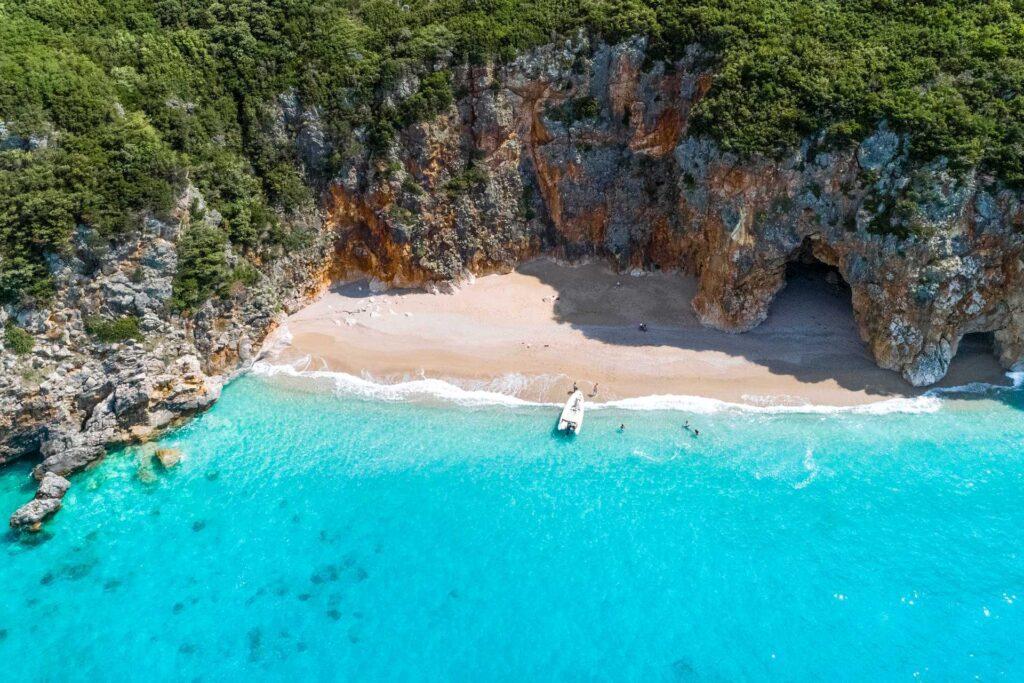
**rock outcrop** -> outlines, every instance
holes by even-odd
[[[40,482],[34,498],[14,512],[10,519],[10,525],[14,528],[23,528],[32,531],[41,530],[42,522],[61,508],[63,498],[70,486],[70,482],[64,477],[48,472],[43,477]]]
[[[94,239],[87,230],[79,231],[72,254],[51,261],[58,289],[50,308],[18,311],[9,306],[0,309],[0,329],[9,321],[32,334],[35,342],[30,355],[16,355],[0,346],[0,465],[26,455],[40,458],[32,474],[41,483],[37,497],[10,517],[13,527],[37,529],[42,520],[60,508],[60,496],[47,495],[43,490],[55,475],[60,480],[97,462],[111,445],[150,440],[167,428],[213,404],[227,376],[253,361],[260,343],[281,317],[305,303],[324,283],[330,241],[317,214],[304,218],[310,225],[308,244],[266,267],[257,285],[233,290],[228,297],[211,300],[188,318],[175,314],[169,304],[177,263],[176,243],[181,232],[190,228],[192,210],[203,205],[201,195],[189,186],[169,220],[148,219],[142,233],[114,244]],[[104,344],[86,331],[86,321],[91,315],[111,319],[134,315],[143,337]]]

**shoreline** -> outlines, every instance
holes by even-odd
[[[740,403],[693,395],[668,394],[640,396],[603,402],[589,401],[586,406],[588,411],[620,410],[630,412],[662,411],[709,415],[724,412],[754,415],[851,415],[921,414],[936,412],[951,405],[965,406],[974,405],[975,399],[992,400],[1001,392],[1020,390],[1024,385],[1024,372],[1007,372],[1004,376],[1008,383],[998,384],[976,383],[952,387],[932,388],[915,397],[894,397],[866,403],[845,405],[814,404]],[[271,381],[287,390],[329,392],[340,397],[369,401],[398,402],[420,402],[431,405],[476,408],[534,408],[561,409],[561,402],[530,401],[499,392],[466,388],[435,378],[412,378],[393,383],[378,382],[368,377],[358,377],[344,372],[321,369],[309,369],[258,361],[241,374]]]
[[[895,373],[876,367],[858,336],[847,293],[812,275],[798,275],[779,295],[766,322],[748,333],[730,334],[701,326],[689,306],[696,283],[679,273],[618,274],[602,263],[566,265],[538,258],[507,274],[483,276],[447,294],[400,290],[374,293],[368,281],[339,284],[293,315],[267,340],[260,360],[273,365],[311,368],[389,386],[420,380],[443,382],[463,392],[489,392],[529,403],[560,403],[576,381],[592,405],[667,396],[669,402],[709,400],[749,408],[791,409],[804,413],[809,408],[840,409],[891,401],[927,399],[934,390],[977,383],[1009,387],[1005,373],[984,346],[966,339],[946,378],[934,387],[914,389]]]

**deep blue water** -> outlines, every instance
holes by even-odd
[[[1024,663],[1024,402],[1019,394],[949,404],[935,414],[774,415],[725,411],[710,415],[662,411],[590,411],[581,437],[570,440],[551,433],[557,411],[547,408],[472,408],[343,398],[248,376],[230,385],[214,409],[160,442],[183,450],[186,460],[170,471],[142,464],[137,448],[113,454],[99,467],[75,478],[63,510],[34,541],[6,536],[0,566],[0,654],[4,680],[240,680],[289,678],[383,680],[790,680],[1023,679]],[[8,512],[30,495],[25,466],[0,473],[0,507]],[[698,439],[680,429],[685,418],[702,429]]]

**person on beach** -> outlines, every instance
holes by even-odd
[[[574,393],[578,390],[578,386],[577,382],[574,381],[573,386],[571,390],[567,392],[570,395]]]
[[[598,391],[598,383],[594,383],[592,391],[589,395],[590,397],[594,397],[597,395]]]

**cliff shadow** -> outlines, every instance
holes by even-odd
[[[368,277],[358,277],[358,278],[333,282],[328,289],[329,292],[353,299],[369,299],[382,294],[382,292],[373,290],[370,284],[372,279]],[[410,289],[393,288],[387,290],[387,295],[400,295],[404,293],[412,293],[418,290]]]
[[[773,375],[788,376],[808,385],[832,381],[844,389],[879,397],[915,396],[926,390],[913,388],[896,373],[878,367],[860,337],[852,309],[850,289],[836,270],[814,259],[804,259],[787,268],[787,284],[772,303],[767,320],[749,332],[733,334],[702,326],[689,304],[697,288],[695,277],[659,271],[638,276],[615,272],[603,262],[566,266],[542,259],[521,265],[519,272],[536,277],[559,292],[553,308],[556,320],[607,344],[635,347],[671,347],[694,351],[716,352],[724,364],[734,357],[765,368]],[[946,378],[937,386],[948,387],[975,382],[1006,384],[1006,375],[991,352],[991,343],[982,337],[965,338]]]

